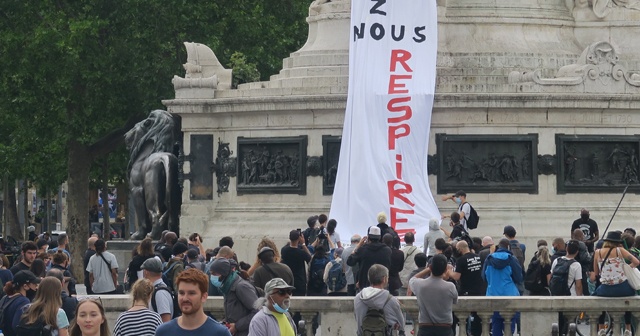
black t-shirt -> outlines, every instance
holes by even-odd
[[[574,230],[579,228],[584,234],[585,240],[590,240],[595,237],[595,233],[599,232],[598,225],[593,219],[589,219],[586,221],[580,218],[573,222],[571,229],[572,234]]]
[[[293,295],[300,295],[304,296],[306,293],[306,286],[307,282],[306,273],[306,265],[311,259],[311,255],[299,247],[294,248],[287,244],[281,250],[282,263],[286,264],[292,271],[294,279],[294,286],[296,289]]]
[[[481,275],[482,267],[482,263],[479,256],[471,252],[470,252],[457,259],[455,267],[455,272],[460,273],[460,295],[471,296],[479,296],[483,295],[483,281]]]
[[[453,227],[453,228],[449,238],[453,240],[459,237],[461,237],[465,232],[468,236],[468,232],[465,230],[463,225],[462,224],[458,224]]]
[[[10,268],[10,270],[12,273],[14,275],[20,271],[24,270],[28,270],[31,268],[22,262],[18,262],[18,263]]]

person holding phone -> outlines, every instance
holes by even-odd
[[[292,271],[294,279],[294,295],[299,296],[305,296],[306,294],[307,281],[306,272],[306,265],[311,259],[311,254],[308,248],[305,244],[304,236],[301,233],[301,229],[299,229],[290,231],[289,238],[290,242],[281,249],[282,263],[286,264]]]

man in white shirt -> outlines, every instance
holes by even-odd
[[[453,200],[458,206],[458,212],[460,216],[460,225],[461,223],[468,232],[467,221],[470,214],[470,206],[466,200],[466,193],[462,190],[458,190],[455,194],[451,195],[446,195],[442,197],[442,201]],[[448,215],[443,215],[442,218],[448,218]]]

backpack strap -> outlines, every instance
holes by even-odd
[[[405,263],[407,259],[407,258],[411,256],[417,249],[417,247],[413,246],[414,248],[411,253],[407,254],[404,259]]]
[[[151,301],[151,305],[154,312],[157,312],[158,307],[157,309],[156,295],[159,290],[165,290],[171,294],[170,290],[169,289],[166,285],[160,284],[158,284],[154,286],[154,290],[152,294]]]
[[[163,271],[163,275],[167,276],[170,271],[176,266],[177,262],[175,263],[173,263],[167,270]]]
[[[277,278],[280,277],[267,265],[269,264],[263,264],[263,267],[272,275]]]

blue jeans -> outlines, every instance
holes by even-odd
[[[605,285],[603,284],[599,285],[593,295],[596,296],[610,297],[614,297],[635,296],[636,292],[629,284],[627,280],[621,283],[614,285]]]
[[[504,320],[498,312],[494,312],[492,319],[492,336],[502,336],[504,328]],[[513,317],[511,321],[511,331],[513,335],[517,324],[519,324],[520,318],[520,313],[516,312]]]

